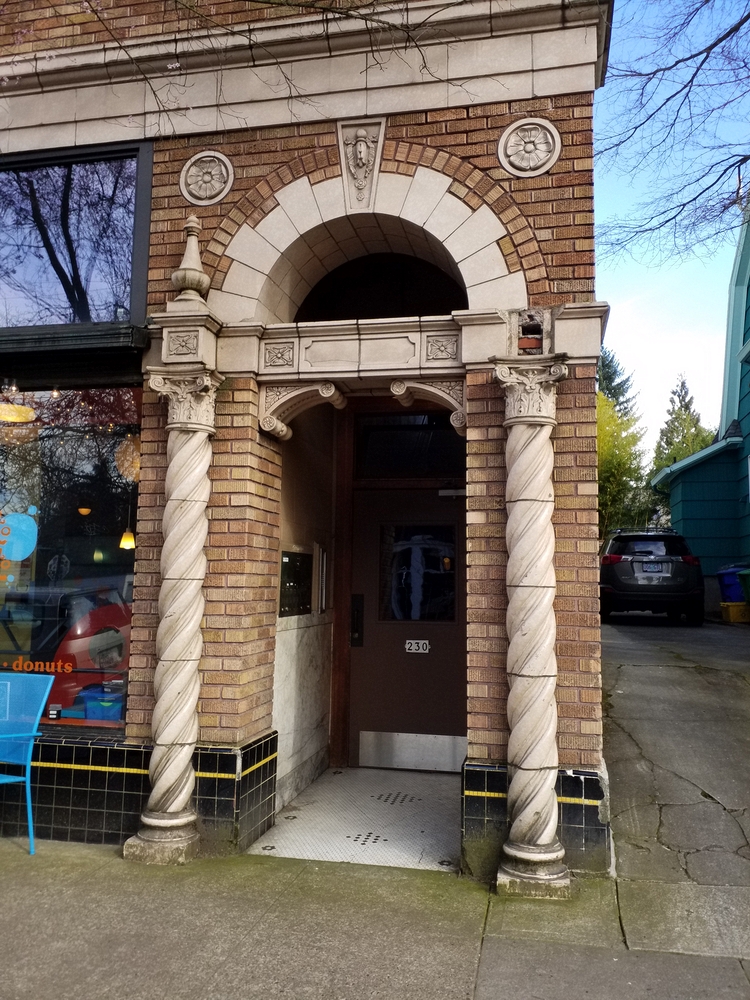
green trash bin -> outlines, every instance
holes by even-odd
[[[743,590],[746,602],[750,604],[750,569],[737,571],[737,575]]]

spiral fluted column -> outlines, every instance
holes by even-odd
[[[198,737],[197,706],[200,688],[199,666],[203,645],[201,627],[204,605],[202,589],[207,567],[204,547],[208,530],[206,508],[210,493],[208,474],[212,452],[210,436],[214,433],[215,394],[222,377],[200,366],[183,366],[179,369],[150,369],[150,387],[169,400],[167,460],[160,595],[156,651],[158,662],[154,679],[155,705],[152,720],[153,749],[149,769],[151,791],[139,833],[125,843],[124,857],[154,863],[183,863],[197,852],[199,837],[195,824],[197,818],[191,802],[195,779],[192,760]]]
[[[508,750],[510,831],[497,879],[502,884],[524,882],[563,885],[567,879],[564,850],[557,837],[558,809],[555,788],[558,772],[556,687],[557,667],[555,652],[556,623],[553,608],[556,586],[554,563],[555,536],[551,518],[554,509],[552,428],[555,424],[556,381],[566,376],[567,368],[553,358],[526,359],[513,364],[496,365],[497,377],[506,387],[507,466],[506,503],[508,514],[506,537],[508,552],[507,578],[508,606],[506,621],[509,640],[507,671],[510,690],[507,707],[510,732]]]

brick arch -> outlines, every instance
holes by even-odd
[[[221,289],[226,271],[231,262],[226,260],[224,252],[231,239],[244,223],[254,228],[279,204],[275,196],[276,192],[304,176],[313,184],[341,176],[341,170],[338,158],[338,151],[334,146],[321,149],[317,149],[295,159],[271,172],[241,198],[217,228],[203,255],[203,265],[208,270],[213,269],[212,287]]]
[[[453,181],[449,191],[475,210],[483,204],[490,208],[508,230],[507,243],[501,247],[510,272],[535,270],[533,281],[546,280],[548,276],[546,265],[534,232],[512,195],[501,183],[488,176],[483,170],[444,150],[404,140],[385,140],[381,172],[414,173],[418,166],[425,166],[450,176]]]
[[[373,212],[346,214],[338,159],[331,149],[312,152],[272,172],[236,205],[214,234],[205,254],[205,264],[214,268],[210,301],[229,323],[250,319],[267,323],[290,322],[309,289],[326,273],[353,257],[372,252],[406,252],[434,262],[466,287],[470,308],[522,308],[528,304],[527,282],[546,279],[546,268],[534,234],[509,192],[479,169],[446,152],[417,144],[389,140],[385,142]]]

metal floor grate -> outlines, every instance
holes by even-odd
[[[353,768],[328,770],[277,815],[275,825],[250,847],[248,853],[311,860],[339,861],[395,867],[451,871],[457,871],[460,851],[460,775],[450,774]]]

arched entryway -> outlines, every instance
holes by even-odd
[[[331,761],[335,770],[424,777],[434,790],[406,796],[412,803],[421,802],[417,833],[430,827],[452,830],[455,846],[440,860],[458,864],[460,772],[467,745],[466,582],[465,578],[466,490],[464,380],[467,360],[485,362],[492,351],[505,352],[503,314],[526,305],[525,276],[505,263],[507,230],[486,204],[472,207],[450,190],[451,178],[422,166],[411,175],[381,174],[371,211],[347,211],[339,177],[312,184],[304,176],[280,189],[263,217],[240,225],[229,240],[208,301],[237,336],[244,327],[257,338],[261,428],[282,441],[281,596],[275,643],[274,726],[279,732],[279,806],[288,806]],[[345,839],[366,835],[352,818],[339,817],[339,827],[355,822]],[[468,329],[481,348],[467,350]],[[282,822],[272,841],[290,827]],[[443,804],[429,819],[431,804]]]

